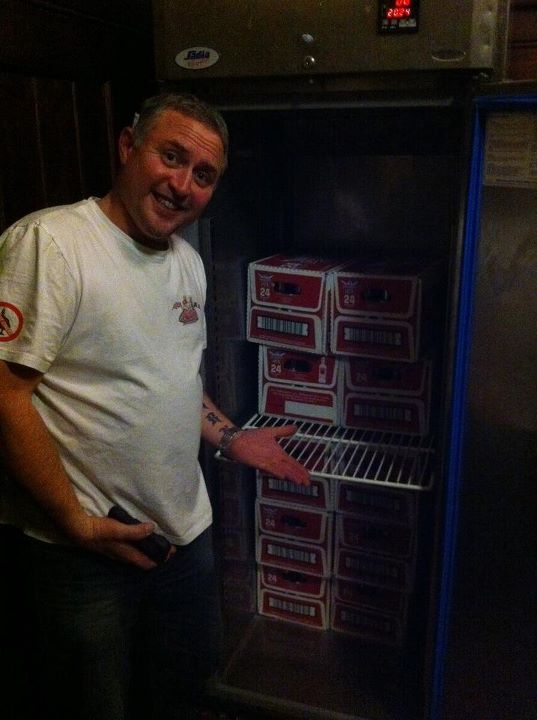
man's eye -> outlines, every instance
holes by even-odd
[[[213,173],[206,170],[196,170],[195,175],[196,179],[199,185],[205,187],[210,185],[214,183],[214,178]]]
[[[161,155],[163,162],[169,167],[177,167],[179,164],[179,159],[177,153],[173,151],[162,151]]]

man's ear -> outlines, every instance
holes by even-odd
[[[118,144],[119,158],[121,164],[124,165],[128,158],[134,147],[134,135],[133,128],[129,127],[125,127],[121,132],[119,138]]]

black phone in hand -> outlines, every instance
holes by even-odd
[[[130,542],[153,561],[159,564],[164,562],[168,557],[171,545],[165,537],[157,533],[153,533],[140,540]],[[109,517],[125,524],[132,525],[139,524],[143,521],[134,518],[122,508],[115,504],[108,513]]]

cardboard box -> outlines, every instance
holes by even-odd
[[[346,580],[356,581],[402,592],[410,592],[413,586],[415,570],[414,562],[360,552],[353,549],[340,547],[336,550],[334,564],[336,577]]]
[[[330,389],[335,388],[338,381],[340,360],[332,356],[309,354],[282,348],[272,348],[265,346],[259,346],[259,368],[260,394],[262,394],[263,385],[268,382],[297,386],[303,386],[324,389]]]
[[[288,418],[292,418],[333,425],[337,424],[339,415],[336,390],[324,390],[302,386],[282,385],[275,383],[265,383],[259,398],[259,413]]]
[[[258,567],[258,582],[259,592],[263,589],[269,589],[288,594],[305,596],[309,597],[327,599],[328,580],[322,577],[301,573],[272,566],[262,565]]]
[[[350,605],[365,607],[390,613],[405,619],[408,607],[408,595],[402,592],[365,583],[351,581],[339,579],[332,580],[332,596],[333,602],[339,601],[345,604]]]
[[[424,302],[428,302],[436,295],[435,291],[438,284],[440,267],[437,261],[426,260],[400,259],[381,261],[358,258],[349,262],[342,267],[334,271],[333,313],[334,319],[341,315],[346,316],[378,317],[405,320],[414,324],[420,319]]]
[[[328,547],[319,544],[298,542],[272,535],[259,535],[256,544],[256,559],[258,564],[270,565],[289,570],[293,570],[323,577],[328,577],[332,570],[332,546],[330,542]]]
[[[339,423],[346,427],[423,436],[429,432],[432,364],[428,359],[414,363],[395,362],[375,359],[348,358],[343,360],[340,368],[339,395],[341,411]]]
[[[258,610],[259,614],[275,618],[284,621],[303,625],[321,630],[328,629],[329,616],[328,597],[324,600],[287,594],[265,589],[258,594]]]
[[[335,355],[354,355],[364,357],[411,362],[417,362],[423,349],[429,346],[428,341],[422,342],[422,330],[418,322],[414,322],[345,316],[341,315],[335,318],[333,322],[330,348]]]
[[[408,526],[416,522],[417,512],[417,499],[415,494],[407,491],[400,491],[382,488],[350,481],[341,480],[336,482],[335,493],[335,508],[338,512],[358,515],[365,518]]]
[[[336,601],[333,605],[331,613],[330,627],[335,631],[353,635],[372,642],[393,645],[400,645],[403,638],[403,630],[401,620],[395,616],[370,609],[349,605]]]
[[[385,360],[348,357],[340,360],[340,378],[343,394],[348,392],[379,394],[400,397],[412,397],[420,399],[424,402],[428,401],[430,394],[432,367],[431,359],[426,359],[413,363],[396,362]]]
[[[439,311],[440,265],[435,261],[397,261],[372,262],[358,259],[334,271],[334,285],[331,310],[332,319],[331,352],[338,354],[411,362],[417,361],[431,344],[435,335]]]
[[[311,477],[310,486],[298,485],[292,481],[278,479],[264,474],[258,471],[257,476],[257,498],[272,502],[304,506],[329,511],[333,509],[333,501],[330,482],[328,478]]]
[[[323,544],[327,549],[332,532],[333,522],[333,514],[325,511],[297,506],[264,502],[257,499],[256,504],[256,519],[258,532],[307,542]]]
[[[343,397],[343,404],[339,424],[345,427],[392,433],[399,433],[407,435],[424,436],[429,433],[429,403],[417,398],[409,397],[399,397],[387,395],[375,395],[368,393],[346,392]]]
[[[305,352],[326,354],[328,347],[328,329],[330,310],[330,297],[332,282],[332,270],[341,266],[341,262],[308,256],[295,257],[279,254],[250,263],[248,276],[247,333],[248,340],[266,345],[300,349]]]
[[[343,547],[352,548],[364,552],[408,559],[412,557],[415,551],[415,533],[413,527],[388,523],[345,514],[336,514],[336,529],[335,544],[336,548]]]

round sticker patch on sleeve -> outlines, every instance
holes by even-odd
[[[0,300],[0,342],[6,342],[11,341],[17,338],[21,331],[24,323],[23,314],[17,307],[10,303]]]

